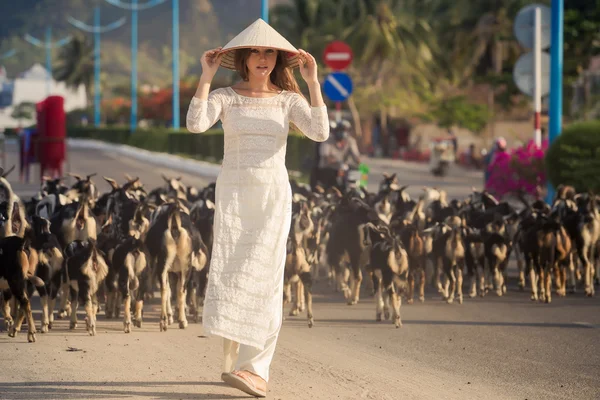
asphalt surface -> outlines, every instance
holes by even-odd
[[[403,328],[395,329],[391,321],[375,322],[375,302],[364,290],[359,305],[347,306],[341,293],[334,293],[323,280],[316,284],[314,302],[315,327],[308,329],[304,315],[285,319],[272,366],[269,399],[600,399],[600,302],[599,298],[585,298],[582,292],[562,298],[554,295],[551,305],[529,301],[529,293],[517,291],[513,267],[508,292],[503,298],[490,293],[485,298],[465,299],[464,304],[447,304],[429,287],[424,302],[401,306]],[[233,399],[249,397],[220,383],[221,341],[217,338],[204,338],[201,324],[191,322],[187,329],[179,330],[176,323],[166,332],[158,332],[158,296],[146,306],[144,326],[124,334],[122,320],[106,320],[102,310],[98,317],[98,336],[87,336],[81,308],[79,312],[79,328],[69,332],[67,320],[59,320],[49,334],[38,333],[36,343],[28,344],[25,332],[10,339],[1,323],[0,346],[5,366],[0,371],[0,399]],[[202,185],[209,180],[97,152],[77,151],[71,153],[71,172],[85,174],[98,172],[96,180],[100,190],[109,189],[99,176],[104,175],[124,182],[123,173],[138,176],[149,187],[164,184],[161,175],[180,176],[187,184]],[[444,187],[451,197],[465,195],[481,181],[481,174],[454,168],[445,180],[432,178],[425,165],[387,161],[371,161],[372,177],[386,170],[398,173],[401,183],[415,185],[408,191],[415,195],[423,185]],[[39,300],[36,296],[34,318],[40,322]],[[14,185],[24,193],[31,191],[33,186]],[[14,172],[8,177],[14,180],[18,175]]]

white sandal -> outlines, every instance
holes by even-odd
[[[232,372],[233,373],[222,373],[221,377],[225,383],[246,393],[252,395],[256,397],[266,397],[266,390],[262,390],[257,388],[252,378],[248,378],[242,377]]]

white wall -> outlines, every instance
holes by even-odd
[[[38,64],[36,64],[28,71],[24,73],[22,77],[14,79],[14,88],[12,106],[0,110],[0,128],[13,128],[19,125],[18,121],[10,117],[13,107],[23,102],[28,102],[37,103],[45,99],[47,96],[46,80],[44,78],[45,69]],[[64,108],[66,113],[76,109],[86,108],[87,102],[85,88],[82,84],[76,90],[68,89],[64,82],[51,81],[50,90],[50,95],[58,95],[64,97]],[[27,121],[23,120],[23,126],[34,122],[32,121]]]

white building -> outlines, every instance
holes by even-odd
[[[48,96],[47,89],[47,83],[48,71],[39,63],[34,65],[28,70],[20,74],[15,80],[11,81],[0,73],[0,130],[6,128],[14,128],[19,126],[19,121],[11,118],[11,114],[15,106],[23,102],[28,102],[37,103],[43,100]],[[84,86],[80,85],[76,90],[68,89],[65,83],[51,80],[50,85],[50,95],[58,95],[63,97],[65,101],[64,106],[66,112],[87,107],[87,100]],[[22,125],[29,125],[35,123],[35,119],[31,120],[22,120]]]

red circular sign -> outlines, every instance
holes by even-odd
[[[348,67],[352,61],[353,57],[352,50],[349,45],[342,41],[333,41],[327,45],[324,51],[323,57],[325,64],[334,70],[342,70]]]

